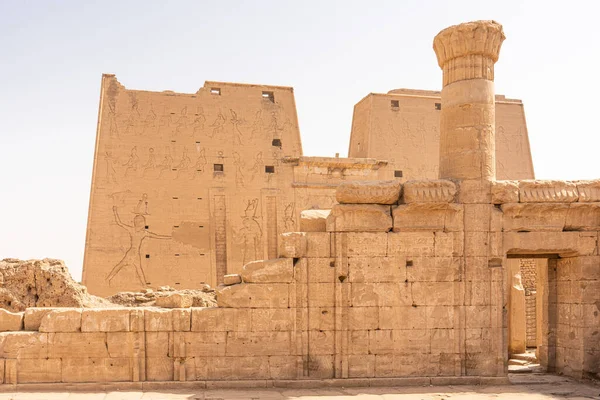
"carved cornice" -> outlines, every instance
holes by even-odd
[[[494,80],[494,64],[498,59],[501,45],[505,38],[502,26],[494,21],[475,21],[449,27],[443,30],[434,38],[433,46],[439,65],[443,71],[444,80],[443,85],[445,86],[456,81],[474,79],[481,79]]]

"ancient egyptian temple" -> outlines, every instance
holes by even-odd
[[[91,294],[106,296],[122,291],[147,290],[164,285],[186,290],[206,283],[216,287],[216,307],[194,307],[179,299],[164,307],[34,307],[2,317],[6,326],[0,334],[0,365],[4,384],[102,382],[149,388],[184,382],[211,387],[270,387],[483,384],[507,383],[510,356],[530,352],[543,370],[580,379],[600,377],[600,181],[535,181],[522,102],[495,94],[494,70],[505,36],[501,25],[493,21],[476,21],[449,27],[435,36],[433,46],[442,75],[441,92],[395,89],[385,94],[369,94],[355,106],[348,158],[303,156],[292,87],[207,82],[196,94],[128,90],[112,75],[103,75],[83,279]]]

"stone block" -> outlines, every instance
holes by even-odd
[[[463,230],[463,205],[447,203],[410,203],[412,204],[401,205],[392,208],[393,222],[393,232],[412,231],[441,231],[450,232]]]
[[[491,196],[492,204],[519,203],[519,187],[517,181],[493,181],[491,188]]]
[[[564,226],[564,230],[569,231],[600,231],[600,203],[570,203],[569,208],[567,212],[565,225]]]
[[[268,356],[269,370],[269,379],[293,379],[297,378],[298,370],[298,365],[302,365],[302,361],[301,357],[297,356]]]
[[[394,354],[394,339],[392,330],[369,330],[369,354]]]
[[[491,307],[488,305],[466,305],[465,308],[465,322],[467,329],[488,328],[492,327],[492,318]],[[478,303],[472,300],[468,303]],[[485,301],[479,301],[480,303]]]
[[[330,214],[327,219],[327,232],[387,232],[393,228],[390,206],[371,204],[335,204]]]
[[[300,232],[326,232],[326,220],[331,210],[303,210],[300,214]]]
[[[386,257],[369,256],[365,257],[348,257],[349,282],[368,282],[372,283],[381,282],[400,282],[406,280],[406,273],[405,268],[406,262],[406,258],[401,256],[391,257]]]
[[[17,359],[17,382],[21,384],[24,383],[56,383],[61,382],[61,359],[47,359],[42,358],[38,359]]]
[[[253,261],[243,266],[242,277],[243,281],[249,283],[289,283],[293,281],[294,272],[293,259],[289,258],[279,258],[277,259]]]
[[[461,271],[462,257],[414,257],[410,259],[411,264],[406,266],[406,279],[409,282],[451,282],[459,279],[459,271]]]
[[[160,331],[153,332],[145,332],[145,338],[146,342],[145,349],[146,355],[148,359],[153,358],[164,358],[169,357],[173,355],[172,342],[169,338],[172,334],[172,332]]]
[[[122,308],[124,309],[83,309],[81,316],[81,332],[125,332],[130,330],[130,309]]]
[[[43,317],[50,312],[57,308],[43,307],[30,307],[25,310],[24,315],[24,330],[29,331],[38,331]]]
[[[334,286],[330,283],[313,283],[301,286],[308,286],[306,291],[308,300],[308,307],[333,307],[335,299],[335,291]]]
[[[552,254],[557,253],[562,257],[570,257],[578,255],[596,255],[597,236],[590,232],[505,232],[503,235],[504,252],[518,254]]]
[[[183,335],[185,343],[185,357],[208,357],[225,356],[226,354],[227,332],[185,332]],[[238,355],[246,355],[241,353]]]
[[[393,329],[394,349],[394,353],[399,354],[403,353],[406,354],[421,354],[425,356],[431,352],[430,335],[435,329],[431,330],[423,329],[414,329],[410,330],[406,329]]]
[[[147,308],[144,312],[145,331],[173,331],[173,318],[171,310],[160,309],[154,308]]]
[[[19,331],[23,329],[24,312],[20,312],[14,313],[6,310],[0,307],[0,332],[11,331]]]
[[[396,376],[394,373],[394,361],[393,363],[394,355],[375,355],[375,376],[378,378],[392,377]]]
[[[421,257],[434,256],[435,242],[435,236],[433,232],[397,232],[397,233],[388,233],[388,256],[419,256]]]
[[[288,232],[280,235],[278,245],[278,256],[286,258],[300,258],[306,255],[307,248],[307,244],[306,233],[302,232]]]
[[[288,284],[278,283],[266,283],[264,284],[252,283],[243,284],[219,288],[217,291],[217,303],[219,307],[256,308],[287,308],[289,304]]]
[[[310,330],[308,333],[308,340],[310,352],[310,356],[317,355],[330,355],[335,353],[335,331],[330,331]]]
[[[80,332],[76,333],[50,333],[48,336],[48,358],[88,358],[90,357],[105,358],[109,357],[107,346],[107,334],[103,332],[91,332],[83,333]]]
[[[134,308],[130,310],[130,331],[135,332],[145,331],[145,325],[144,310],[139,308]]]
[[[476,305],[487,306],[491,305],[492,298],[491,295],[491,282],[487,281],[467,281],[464,283],[465,289],[465,305]]]
[[[464,231],[475,232],[490,231],[491,212],[494,207],[489,204],[466,204],[464,207]]]
[[[379,315],[383,307],[351,307],[347,309],[348,311],[348,330],[376,330],[380,328],[379,323],[380,319]],[[387,309],[397,308],[399,307],[384,307]]]
[[[459,283],[451,282],[411,282],[411,286],[412,304],[419,306],[423,306],[427,305],[431,306],[440,305],[454,305],[455,303],[454,297],[456,288]]]
[[[478,232],[465,232],[465,240],[464,255],[468,257],[489,256],[490,232],[484,232],[480,231]]]
[[[48,333],[30,332],[22,332],[8,332],[0,333],[0,358],[9,359],[18,359],[31,358],[35,359],[48,357]]]
[[[479,203],[490,204],[491,202],[492,181],[475,179],[469,179],[460,181],[457,199],[458,203],[469,204],[475,204]]]
[[[64,308],[60,309],[55,309],[44,316],[41,320],[39,330],[41,332],[80,332],[81,330],[82,309],[76,308]]]
[[[456,193],[456,186],[453,181],[445,180],[417,180],[405,182],[403,198],[405,204],[416,203],[449,203],[454,201]]]
[[[442,328],[454,328],[454,306],[437,305],[437,306],[418,307],[418,309],[425,309],[425,313],[427,320],[427,329]]]
[[[173,331],[178,332],[190,331],[191,327],[191,308],[178,308],[172,310]]]
[[[411,305],[406,306],[388,307],[378,307],[379,319],[379,323],[378,327],[381,329],[404,329],[408,330],[417,329],[427,329],[427,322],[426,315],[423,307],[414,307]]]
[[[401,182],[397,180],[390,180],[386,181],[353,181],[343,182],[339,184],[336,190],[336,200],[341,204],[378,204],[387,205],[396,204],[399,200],[402,188]]]
[[[331,355],[321,355],[319,356],[309,356],[304,361],[307,365],[308,375],[310,378],[319,379],[329,379],[334,378],[334,357]]]
[[[251,309],[251,330],[255,332],[258,331],[290,331],[294,329],[295,310],[291,308],[264,308],[260,309]],[[239,329],[233,329],[229,331],[246,331]]]
[[[307,249],[305,257],[314,258],[327,258],[332,256],[331,251],[331,238],[333,234],[326,232],[310,232],[306,234],[307,244]]]
[[[376,355],[348,355],[348,374],[349,378],[370,378],[375,376],[375,359]]]
[[[333,307],[311,307],[301,311],[304,315],[308,315],[308,329],[312,330],[333,331],[335,327],[335,312]]]
[[[213,380],[222,380],[263,379],[268,379],[269,375],[269,358],[266,356],[249,356],[247,357],[213,357],[208,360],[208,379]]]
[[[154,304],[158,307],[167,308],[188,308],[192,306],[193,302],[193,298],[191,294],[179,293],[171,293],[164,296],[157,296]]]
[[[141,354],[143,359],[144,358],[146,346],[146,337],[145,332],[108,332],[106,336],[107,349],[110,358],[140,357]],[[168,344],[168,336],[167,334],[166,339]]]
[[[172,358],[164,357],[148,357],[146,363],[146,379],[149,381],[172,381],[174,377],[174,363]]]
[[[223,276],[223,284],[227,286],[241,283],[242,281],[241,275],[237,274],[227,274]]]
[[[443,257],[459,257],[464,255],[464,232],[444,232],[436,231],[434,234],[434,255],[436,258]]]
[[[403,354],[395,355],[393,359],[394,373],[396,376],[409,377],[421,377],[433,375],[432,370],[434,369],[430,362],[430,356],[421,354],[414,353],[412,354]]]
[[[191,330],[200,332],[227,331],[247,331],[252,329],[252,310],[247,308],[243,309],[225,308],[213,307],[215,308],[192,308],[192,323]]]
[[[578,181],[574,182],[576,186],[579,197],[578,202],[600,202],[600,180],[591,180],[589,181]]]
[[[519,182],[519,195],[521,203],[544,203],[548,202],[569,203],[578,201],[579,196],[576,184],[572,182],[564,181],[540,180],[524,180]]]
[[[324,283],[333,283],[335,278],[335,258],[302,258],[295,266],[295,280],[299,283],[305,282]]]
[[[101,358],[92,357],[88,358],[63,358],[61,365],[62,382],[124,382],[132,380],[131,359],[127,358]]]
[[[348,348],[349,354],[359,354],[363,355],[365,354],[369,354],[369,330],[354,330],[348,332]]]
[[[410,305],[413,303],[410,285],[405,283],[351,283],[351,302],[353,307],[397,306]]]
[[[502,210],[504,214],[503,223],[504,232],[514,231],[519,232],[526,232],[535,231],[548,232],[553,231],[562,232],[565,226],[569,204],[565,203],[511,203],[502,205]]]
[[[256,332],[252,332],[227,332],[226,347],[226,355],[231,356],[258,356],[281,355],[292,355],[291,331],[270,331]]]
[[[350,233],[343,234],[342,241],[345,240],[347,255],[350,256],[356,255],[361,256],[369,255],[374,256],[386,256],[388,251],[388,236],[391,234],[380,232],[348,232]],[[336,246],[344,246],[340,243],[336,243]]]

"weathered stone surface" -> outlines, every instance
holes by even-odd
[[[106,300],[88,294],[85,287],[73,281],[64,263],[59,260],[49,259],[24,261],[16,259],[5,259],[0,262],[0,307],[12,311],[23,311],[28,307],[80,307],[101,306],[109,304]]]
[[[70,309],[67,308],[63,309],[55,309],[44,316],[41,320],[39,330],[41,332],[81,332],[82,313],[82,309]]]
[[[301,232],[326,232],[326,220],[329,215],[331,210],[303,210],[300,214],[300,224],[299,228]]]
[[[0,357],[7,359],[21,359],[25,358],[38,359],[48,358],[48,333],[30,332],[22,332],[6,332],[0,333]]]
[[[9,331],[18,331],[23,329],[23,324],[24,314],[23,312],[13,313],[8,311],[4,309],[0,309],[0,332]]]
[[[390,206],[370,204],[338,204],[333,207],[331,213],[327,219],[327,232],[387,232],[393,227]]]
[[[393,232],[410,231],[462,231],[464,214],[462,205],[447,203],[413,203],[406,205],[401,205],[392,208],[393,222]]]
[[[81,332],[125,332],[130,330],[130,309],[83,309],[81,317]]]
[[[219,307],[233,307],[244,308],[248,307],[255,308],[287,308],[289,303],[288,284],[274,283],[266,284],[249,283],[219,288],[217,292],[217,302]]]
[[[169,294],[165,296],[157,297],[156,300],[156,306],[166,308],[187,308],[193,306],[193,299],[191,295],[179,293],[172,293],[174,294]]]
[[[563,181],[541,180],[525,180],[519,182],[520,202],[524,203],[533,202],[551,202],[568,203],[578,201],[579,196],[576,184],[572,182]]]
[[[279,257],[292,258],[297,258],[305,256],[307,249],[307,244],[306,233],[302,232],[287,232],[280,235],[279,239],[279,249],[278,251]]]
[[[409,181],[405,183],[403,197],[404,203],[446,203],[453,202],[456,194],[456,186],[453,181],[443,180],[424,180],[422,181]]]
[[[597,234],[592,232],[588,233],[584,232],[507,232],[503,234],[503,244],[505,252],[517,254],[558,254],[562,257],[570,257],[578,255],[592,255],[596,254],[597,244]]]
[[[25,310],[24,315],[24,330],[29,331],[35,331],[39,330],[42,318],[47,314],[56,309],[52,307],[30,307]]]
[[[241,331],[251,330],[252,322],[252,310],[247,308],[240,309],[230,308],[215,307],[211,308],[192,308],[192,322],[191,331],[206,332]]]
[[[339,185],[336,190],[336,200],[341,204],[378,204],[391,205],[397,203],[401,194],[402,186],[401,182],[397,180],[392,180],[388,181],[356,181],[344,182]]]
[[[173,331],[173,317],[172,310],[151,308],[151,309],[144,310],[145,331]]]
[[[493,204],[518,203],[519,201],[519,187],[518,182],[514,181],[493,181],[491,188],[491,200]]]
[[[243,267],[242,278],[244,282],[251,283],[289,283],[293,281],[294,270],[293,261],[291,258],[280,258],[278,259],[254,261],[247,264]]]
[[[600,231],[600,203],[582,202],[584,203],[570,203],[568,208],[564,230],[569,231]]]
[[[242,278],[240,274],[228,274],[223,276],[223,284],[227,286],[237,284],[242,282]]]
[[[584,181],[578,181],[574,182],[576,186],[579,197],[578,202],[600,202],[600,179],[596,180]]]
[[[567,217],[567,213],[569,209],[569,204],[563,203],[509,203],[502,205],[503,217],[503,229],[505,232],[514,231],[518,232],[541,231],[563,231]]]
[[[61,370],[61,359],[17,359],[17,383],[54,383],[61,382],[62,377]]]

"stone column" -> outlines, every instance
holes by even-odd
[[[498,58],[501,45],[505,37],[501,25],[493,21],[476,21],[449,27],[441,31],[434,39],[433,47],[439,64],[443,71],[442,108],[441,112],[440,131],[439,175],[443,179],[476,180],[495,180],[495,112],[494,65]]]

